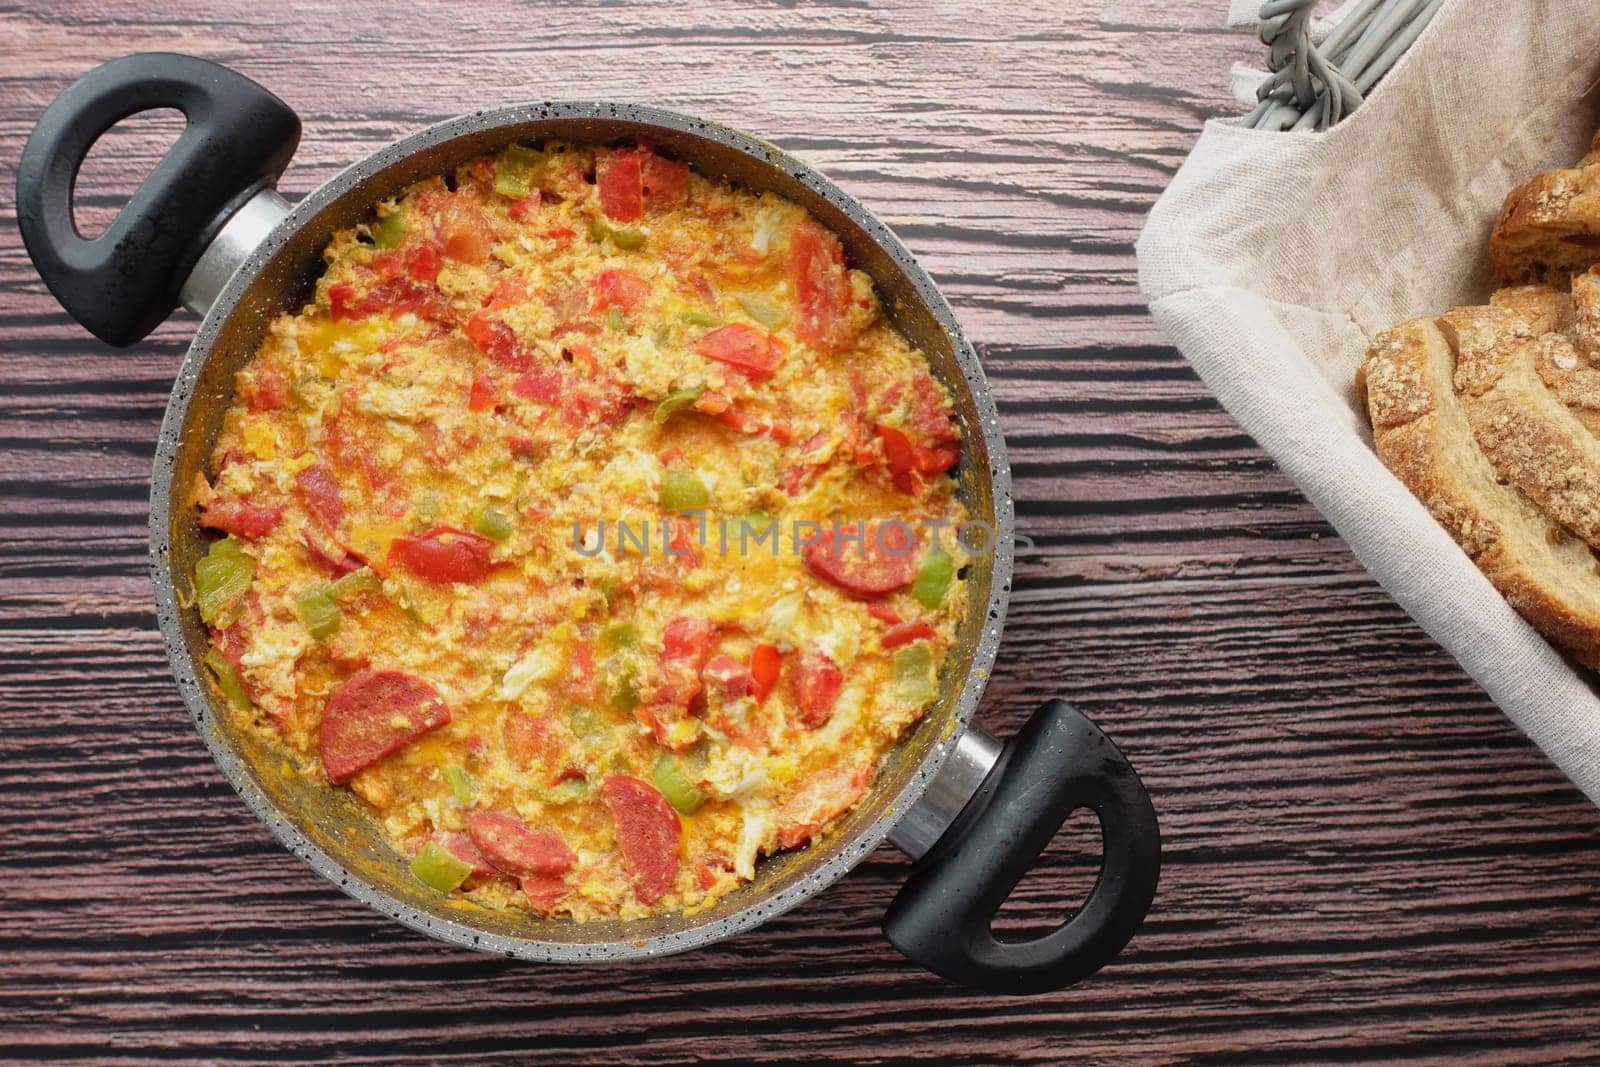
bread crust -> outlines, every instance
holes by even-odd
[[[1567,278],[1600,262],[1600,161],[1577,167],[1542,172],[1511,191],[1505,200],[1490,239],[1489,255],[1505,285],[1520,285],[1542,282],[1565,287]]]
[[[1594,548],[1600,548],[1600,442],[1550,389],[1534,365],[1541,346],[1518,314],[1497,306],[1454,308],[1436,321],[1456,353],[1455,389],[1478,445],[1500,475],[1555,520]],[[1546,335],[1552,344],[1567,344],[1556,335]],[[1576,368],[1576,351],[1570,352]]]
[[[1491,305],[1516,312],[1528,326],[1535,339],[1534,368],[1547,387],[1590,432],[1600,436],[1600,269],[1575,277],[1570,294],[1541,285],[1502,289],[1493,295]]]
[[[1416,318],[1380,335],[1370,344],[1361,373],[1378,455],[1462,547],[1506,599],[1530,623],[1589,667],[1600,666],[1600,565],[1588,547],[1565,535],[1524,493],[1505,483],[1481,449],[1455,386],[1458,379],[1488,395],[1504,380],[1503,356],[1478,354],[1463,367],[1452,342],[1465,332],[1510,326],[1529,332],[1512,311],[1490,308],[1494,315],[1457,315],[1453,321]]]

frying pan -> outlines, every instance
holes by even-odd
[[[883,920],[886,936],[909,958],[943,976],[983,992],[1032,993],[1061,988],[1097,970],[1125,945],[1149,909],[1159,874],[1159,831],[1149,797],[1126,759],[1100,730],[1064,701],[1049,701],[1004,745],[970,723],[999,644],[1011,581],[1013,522],[1010,476],[996,410],[976,355],[934,284],[889,229],[827,178],[761,140],[716,124],[650,107],[589,102],[529,104],[463,115],[393,143],[339,174],[291,208],[274,190],[299,141],[300,121],[280,99],[238,73],[195,57],[153,52],[98,66],[64,91],[44,112],[25,147],[17,180],[17,219],[39,275],[70,314],[102,340],[120,346],[134,345],[180,304],[204,317],[176,378],[157,444],[150,510],[150,562],[159,624],[173,672],[199,734],[232,786],[285,846],[353,897],[429,936],[480,950],[538,961],[602,961],[655,956],[711,944],[781,914],[830,885],[886,838],[916,861]],[[632,142],[639,137],[708,175],[780,194],[804,206],[842,240],[850,263],[871,275],[895,324],[923,351],[953,396],[964,442],[957,492],[971,514],[993,532],[994,550],[975,556],[967,575],[967,619],[941,673],[939,698],[921,721],[886,757],[870,791],[833,831],[809,847],[764,859],[753,880],[697,914],[582,923],[486,908],[418,884],[351,793],[281,774],[253,732],[236,729],[222,701],[197,674],[209,638],[187,595],[193,565],[208,544],[184,489],[203,470],[231,396],[233,378],[276,314],[301,307],[321,270],[320,252],[334,232],[363,220],[381,198],[515,141]],[[178,108],[187,128],[100,237],[84,239],[71,217],[74,179],[93,142],[120,119],[153,108]],[[1096,884],[1077,912],[1042,937],[1001,937],[991,928],[994,915],[1070,814],[1086,806],[1100,817],[1103,861]]]

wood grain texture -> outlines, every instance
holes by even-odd
[[[1216,1063],[1389,1060],[1495,1064],[1600,1060],[1596,813],[1364,573],[1337,537],[1204,389],[1142,311],[1130,248],[1143,216],[1209,117],[1235,110],[1223,92],[1229,63],[1258,53],[1249,36],[1222,31],[1223,1],[1075,0],[982,7],[952,3],[428,3],[61,0],[0,6],[0,836],[0,1059],[96,1062],[683,1062]],[[876,930],[905,865],[884,849],[815,901],[757,931],[692,955],[625,967],[562,969],[481,957],[421,939],[338,894],[276,845],[231,792],[195,737],[165,668],[144,567],[149,464],[166,391],[194,322],[180,315],[131,352],[111,352],[66,320],[30,269],[13,224],[14,165],[31,124],[52,96],[94,62],[150,49],[189,51],[231,64],[281,94],[305,119],[306,137],[283,188],[296,197],[397,135],[473,107],[548,96],[631,99],[687,110],[760,132],[828,172],[894,226],[941,283],[983,353],[1012,452],[1020,526],[1037,547],[1021,560],[1009,627],[982,719],[1006,733],[1046,696],[1069,696],[1112,733],[1141,769],[1163,818],[1167,863],[1153,916],[1122,959],[1074,991],[1022,1001],[972,997],[901,961]],[[160,151],[162,126],[115,134],[78,190],[81,210],[103,222]],[[1048,922],[1085,883],[1079,840],[1067,840],[1015,901],[1014,922]]]

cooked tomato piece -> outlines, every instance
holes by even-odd
[[[751,653],[749,669],[752,677],[752,692],[758,703],[763,703],[779,680],[782,662],[782,654],[774,645],[762,643],[755,646]]]
[[[663,634],[663,650],[660,661],[662,680],[658,698],[664,702],[687,706],[702,689],[701,673],[707,662],[715,629],[708,620],[680,616],[669,623]]]
[[[425,580],[437,583],[476,582],[488,575],[494,566],[491,558],[494,542],[479,535],[447,526],[436,526],[422,533],[394,538],[387,554],[390,562]]]
[[[596,183],[602,210],[609,218],[623,222],[637,221],[643,215],[643,193],[641,160],[639,151],[626,149],[606,153],[597,164]]]
[[[864,525],[853,523],[823,530],[817,540],[801,549],[803,562],[812,573],[854,596],[868,598],[886,595],[909,585],[916,574],[919,564],[909,530],[902,524],[884,524],[870,522]]]
[[[953,445],[960,441],[960,433],[954,423],[943,392],[930,373],[923,372],[913,376],[911,381],[912,425],[924,439],[935,445],[946,444]]]
[[[664,896],[675,880],[679,865],[679,848],[682,826],[677,813],[661,793],[648,783],[630,776],[610,775],[602,783],[607,806],[616,825],[624,866],[634,886],[636,897],[642,905],[651,905]]]
[[[337,785],[395,752],[418,737],[451,721],[449,711],[438,691],[427,681],[407,672],[395,670],[364,671],[349,678],[327,701],[320,727],[320,755],[329,780]]]
[[[650,292],[650,284],[633,271],[619,268],[611,268],[600,271],[592,283],[595,312],[603,312],[614,305],[625,312],[632,313]]]
[[[687,165],[677,161],[666,159],[647,149],[641,149],[641,183],[643,195],[654,203],[664,206],[681,200],[687,188],[689,172]]]
[[[563,375],[559,372],[548,368],[536,367],[518,376],[512,383],[512,392],[517,396],[545,404],[554,404],[561,401],[563,394]]]
[[[283,506],[268,506],[256,505],[237,500],[213,500],[202,509],[200,519],[202,525],[242,538],[252,540],[266,536],[277,526],[285,510]]]
[[[839,668],[827,654],[817,648],[808,648],[801,652],[791,674],[790,683],[790,694],[797,711],[797,720],[808,729],[816,729],[826,724],[830,718],[842,686],[843,677]]]
[[[481,306],[486,310],[493,310],[526,302],[530,297],[527,281],[519,275],[508,272],[500,276]]]
[[[771,428],[765,422],[739,407],[730,406],[715,415],[716,421],[740,433],[749,436],[760,436]]]
[[[686,751],[700,739],[700,721],[691,719],[687,706],[665,702],[650,703],[640,703],[635,709],[635,718],[650,730],[657,744],[669,751],[678,752]],[[687,727],[682,725],[686,721],[691,724]]]
[[[382,278],[389,279],[404,277],[416,282],[431,284],[435,282],[443,264],[438,244],[428,237],[408,235],[401,247],[374,255],[371,268]]]
[[[474,378],[469,388],[468,406],[471,411],[478,412],[493,410],[498,404],[499,396],[493,380],[486,376],[481,375]]]
[[[777,841],[780,848],[793,848],[809,841],[828,823],[851,808],[863,795],[872,776],[872,767],[864,766],[859,768],[827,767],[814,773],[802,782],[776,809]]]
[[[443,255],[447,258],[467,264],[477,264],[487,258],[495,242],[494,230],[482,211],[459,196],[450,198],[437,217],[436,228]]]
[[[707,685],[718,693],[724,700],[733,701],[751,694],[754,684],[753,676],[750,666],[726,654],[719,654],[708,660],[702,671],[702,677]]]
[[[517,770],[526,772],[538,768],[553,770],[560,763],[563,753],[575,740],[567,724],[552,714],[527,714],[512,710],[503,720],[502,739],[511,762]]]
[[[311,518],[330,534],[336,534],[345,514],[345,507],[338,485],[329,469],[321,464],[315,464],[299,472],[296,476],[296,489]]]
[[[437,291],[404,278],[391,278],[383,280],[372,286],[363,294],[359,294],[354,284],[346,281],[333,284],[328,289],[331,317],[335,320],[358,320],[384,313],[399,315],[408,312],[414,312],[427,318],[440,318],[444,312],[437,299]]]
[[[915,458],[918,471],[925,474],[941,473],[948,470],[955,465],[959,458],[959,451],[954,445],[940,445],[935,447],[916,446]]]
[[[735,323],[712,330],[701,337],[695,344],[695,351],[704,357],[736,367],[755,378],[767,378],[774,373],[782,358],[766,333],[744,323]]]
[[[697,882],[702,890],[708,890],[716,886],[721,879],[722,875],[734,869],[732,863],[724,857],[718,856],[707,856],[700,861],[696,873]]]
[[[907,493],[919,491],[924,483],[920,475],[942,473],[954,465],[960,456],[955,444],[939,441],[931,446],[916,443],[902,430],[879,422],[874,428],[883,449],[885,460],[897,490]]]
[[[867,604],[867,611],[872,617],[881,621],[892,627],[898,626],[904,621],[895,610],[882,602],[875,601]]]
[[[438,247],[432,240],[417,240],[408,243],[402,254],[402,263],[407,276],[416,282],[434,283],[443,266],[443,261]]]
[[[270,371],[260,370],[253,377],[243,391],[246,404],[251,411],[258,413],[282,408],[289,402],[290,394],[289,382],[284,375]]]
[[[524,221],[540,207],[542,202],[542,195],[540,191],[535,189],[526,196],[514,201],[508,209],[508,213],[513,220]]]
[[[591,642],[582,641],[575,646],[568,663],[568,672],[565,683],[568,695],[578,700],[594,700],[598,695],[595,670],[594,647]]]
[[[515,334],[507,324],[485,311],[481,310],[472,314],[465,323],[464,330],[469,340],[478,350],[495,363],[514,368],[519,368],[527,364],[529,357],[518,341]]]
[[[577,858],[558,832],[548,829],[530,829],[517,817],[500,812],[480,811],[472,814],[468,821],[468,831],[472,841],[489,863],[502,872],[518,877],[562,875],[576,863]]]
[[[881,444],[894,487],[901,493],[911,494],[919,490],[922,484],[918,473],[919,467],[914,446],[904,432],[894,427],[879,422],[874,429]]]
[[[694,400],[692,405],[695,410],[712,415],[718,415],[728,410],[731,404],[731,400],[727,395],[716,390],[707,389]]]
[[[796,304],[795,333],[803,339],[826,350],[833,346],[838,326],[848,308],[850,288],[842,253],[835,239],[814,222],[808,220],[794,226],[790,241],[790,265]]]
[[[932,625],[925,621],[919,620],[901,624],[886,632],[881,639],[882,647],[886,650],[891,650],[919,640],[928,640],[936,637],[936,632]]]

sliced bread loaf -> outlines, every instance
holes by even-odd
[[[1542,347],[1518,314],[1499,307],[1460,307],[1448,311],[1436,321],[1456,353],[1455,390],[1478,445],[1498,473],[1554,519],[1593,547],[1600,548],[1600,441],[1545,383],[1534,363]],[[1549,343],[1567,347],[1575,370],[1579,362],[1576,352],[1558,335],[1546,334]]]
[[[1374,338],[1357,381],[1364,391],[1379,457],[1430,511],[1514,607],[1538,629],[1589,667],[1600,667],[1600,564],[1585,544],[1567,536],[1518,490],[1504,483],[1481,449],[1455,392],[1456,354],[1448,334],[1431,318],[1408,321]]]
[[[1564,287],[1569,276],[1600,262],[1600,154],[1592,150],[1579,167],[1542,172],[1511,191],[1504,203],[1490,239],[1489,255],[1505,284],[1516,286],[1541,281]]]

